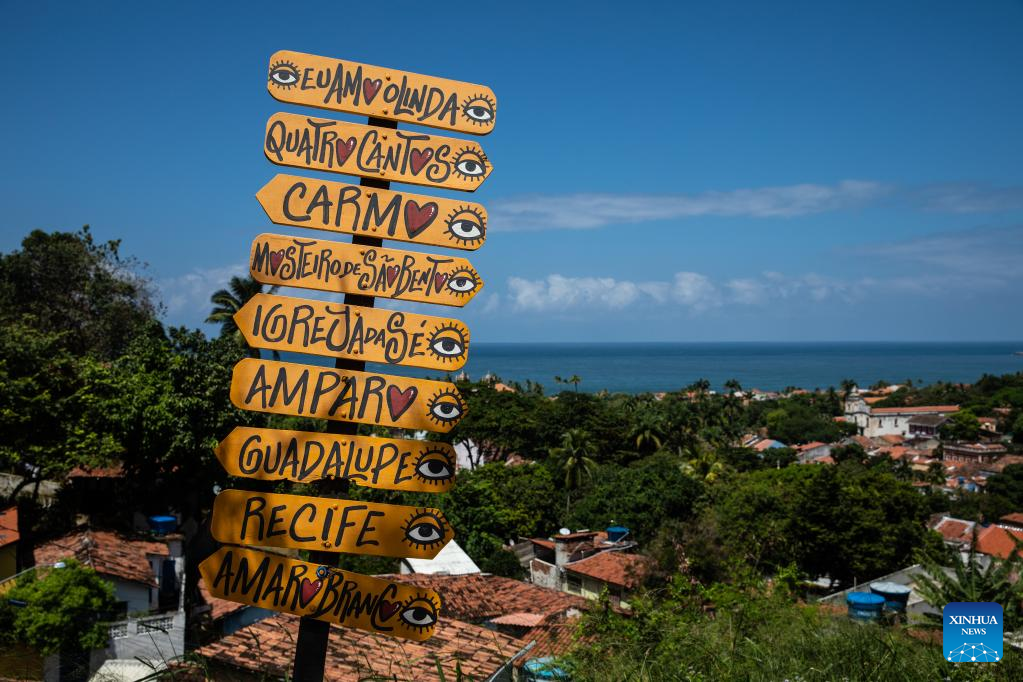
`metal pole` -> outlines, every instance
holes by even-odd
[[[325,663],[330,627],[328,622],[303,616],[300,620],[292,678],[296,682],[323,682]],[[315,483],[316,492],[329,494],[336,493],[345,494],[351,484],[346,478]],[[353,435],[357,433],[358,426],[355,422],[328,421],[327,433]],[[338,554],[324,551],[310,551],[308,560],[316,564],[336,566],[338,562]],[[375,297],[359,294],[345,294],[344,304],[373,308]],[[334,368],[361,371],[365,369],[365,361],[337,358]],[[380,247],[384,241],[380,238],[354,235],[351,243],[372,247]],[[372,178],[362,178],[359,185],[379,189],[390,189],[390,182]],[[397,129],[397,122],[370,117],[368,123],[377,127]]]

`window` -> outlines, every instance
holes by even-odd
[[[568,591],[576,594],[581,593],[582,589],[582,583],[580,578],[572,574],[567,574],[567,587]]]

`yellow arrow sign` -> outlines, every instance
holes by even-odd
[[[478,249],[486,239],[487,211],[479,204],[378,189],[344,183],[324,181],[279,173],[255,195],[272,222],[277,224],[383,238],[469,250]]]
[[[230,475],[261,480],[288,480],[303,483],[325,479],[345,478],[360,486],[385,489],[422,492],[447,492],[453,483],[456,470],[456,459],[454,449],[447,443],[246,427],[237,427],[214,449],[218,459]]]
[[[473,134],[488,134],[493,128],[496,116],[496,97],[489,87],[291,51],[278,51],[270,58],[267,88],[273,97],[284,102],[429,126]]]
[[[223,547],[200,564],[199,569],[208,590],[215,597],[280,612],[310,617],[349,627],[399,638],[424,641],[433,635],[441,607],[440,596],[433,590],[411,586],[340,570],[336,568],[238,547]]]
[[[237,363],[232,372],[231,401],[241,409],[282,414],[442,432],[450,431],[466,412],[467,407],[455,385],[449,382],[409,378],[366,372],[319,367],[275,361],[246,358]]]
[[[479,291],[484,282],[465,258],[434,255],[391,249],[263,233],[255,238],[250,255],[250,274],[264,284],[291,286],[324,291],[349,293],[462,307]]]
[[[410,557],[431,559],[453,538],[453,531],[441,512],[435,509],[272,493],[259,493],[240,490],[224,490],[215,497],[210,533],[222,543],[354,553],[392,557]]]
[[[357,306],[263,294],[256,294],[234,315],[234,321],[251,347],[357,359],[372,362],[445,370],[457,370],[465,364],[469,342],[469,330],[463,323],[452,319]]]
[[[267,122],[264,150],[269,161],[279,165],[350,174],[363,177],[474,192],[492,171],[492,167],[478,142],[305,116],[297,114],[276,113]]]

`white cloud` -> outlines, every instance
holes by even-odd
[[[834,185],[801,184],[797,185],[686,194],[657,195],[592,193],[557,195],[530,195],[499,200],[488,205],[491,229],[507,231],[556,229],[592,229],[611,224],[625,224],[706,216],[740,216],[760,218],[793,217],[865,205],[876,200],[891,190],[888,186],[872,181],[846,180]]]
[[[582,277],[575,278],[552,274],[543,279],[531,280],[515,277],[508,279],[508,294],[514,310],[526,312],[557,312],[583,308],[616,310],[635,305],[665,304],[678,306],[696,312],[731,305],[763,305],[777,300],[802,296],[815,301],[838,298],[848,301],[857,299],[872,285],[872,281],[844,282],[813,274],[791,277],[775,272],[767,272],[757,277],[727,280],[719,285],[703,274],[691,272],[677,272],[670,281],[652,281],[636,282],[612,278]]]
[[[244,264],[234,264],[204,269],[199,269],[180,275],[156,280],[155,286],[165,305],[167,316],[177,323],[197,324],[206,318],[211,308],[210,297],[214,291],[226,287],[232,276],[243,276],[248,273]]]
[[[1023,209],[1023,186],[993,187],[989,185],[974,183],[937,183],[919,188],[915,193],[915,199],[924,209],[939,212],[964,213],[995,212],[1010,211]]]

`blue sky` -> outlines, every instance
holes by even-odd
[[[1023,3],[993,0],[985,2],[445,3],[20,3],[6,7],[0,33],[8,57],[3,108],[1,251],[14,250],[28,229],[75,229],[88,222],[100,238],[123,238],[123,249],[147,262],[172,324],[201,325],[211,292],[243,269],[251,240],[259,232],[297,233],[268,223],[253,194],[278,171],[261,153],[265,121],[275,111],[304,111],[272,100],[265,88],[267,59],[276,50],[289,49],[490,85],[499,97],[496,131],[480,140],[496,170],[473,198],[487,206],[492,222],[486,246],[469,257],[487,284],[465,310],[433,306],[430,312],[464,319],[478,341],[645,340],[1023,340],[1023,127]]]

